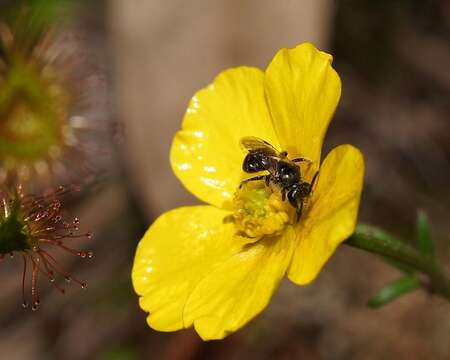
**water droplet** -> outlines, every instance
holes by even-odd
[[[70,283],[72,279],[68,276],[66,277],[65,278],[66,282],[69,283]]]
[[[81,287],[82,289],[86,289],[87,288],[87,284],[85,283],[81,283]]]

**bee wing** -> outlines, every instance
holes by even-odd
[[[280,156],[279,155],[279,153],[272,145],[265,141],[261,139],[256,137],[248,136],[248,137],[241,138],[240,143],[243,148],[248,151],[263,151],[268,155],[276,157]]]

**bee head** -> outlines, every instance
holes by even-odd
[[[307,182],[301,182],[295,184],[291,186],[287,195],[288,199],[291,204],[295,206],[298,202],[307,197],[310,195],[312,188],[311,184]]]

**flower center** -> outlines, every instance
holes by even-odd
[[[275,235],[281,233],[284,228],[291,222],[293,209],[287,203],[282,201],[279,194],[275,193],[271,188],[266,186],[263,182],[250,182],[243,185],[235,194],[232,207],[233,213],[230,220],[236,225],[238,235],[239,235],[257,240],[266,235]]]

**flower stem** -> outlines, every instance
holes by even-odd
[[[428,281],[421,284],[428,290],[450,301],[450,279],[441,265],[431,256],[423,254],[414,247],[390,234],[378,228],[368,225],[358,225],[354,233],[346,242],[347,245],[377,254],[392,261],[401,267],[422,273],[427,276]]]

